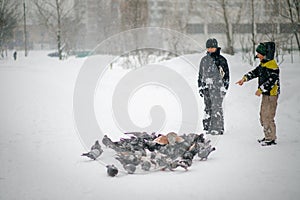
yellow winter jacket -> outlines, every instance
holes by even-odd
[[[279,68],[275,60],[274,59],[270,61],[265,63],[261,63],[261,66],[264,67],[265,67],[272,70],[279,70]],[[279,86],[279,82],[276,82],[270,91],[270,96],[276,96],[278,93]]]
[[[247,81],[252,79],[254,78],[258,78],[258,89],[262,91],[262,93],[266,95],[275,96],[279,94],[280,93],[279,68],[275,60],[274,59],[266,62],[261,62],[260,65],[253,70],[249,72],[244,76]]]

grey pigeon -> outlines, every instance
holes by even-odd
[[[95,143],[91,148],[91,150],[95,149],[99,149],[100,150],[101,149],[101,145],[100,145],[98,140],[97,139]]]
[[[183,161],[184,160],[176,160],[172,162],[170,166],[172,170],[173,169],[176,169],[177,167],[181,167],[185,169],[186,171],[188,167],[191,166],[190,162],[189,164],[187,160]]]
[[[102,148],[101,150],[97,149],[94,149],[86,153],[83,153],[82,156],[86,156],[94,160],[96,160],[103,152]]]
[[[162,169],[163,171],[167,169],[171,170],[169,171],[174,171],[174,169],[178,168],[176,167],[181,167],[185,169],[186,171],[189,166],[181,160],[173,160],[167,159],[164,161],[166,161],[165,165]]]
[[[183,159],[187,159],[192,160],[194,158],[195,154],[194,153],[190,151],[186,151],[182,156]]]
[[[131,164],[135,165],[136,166],[140,164],[141,160],[141,156],[137,154],[130,152],[120,152],[115,156],[115,160],[116,158],[122,165]]]
[[[201,144],[203,143],[199,143],[195,142],[190,146],[188,152],[189,150],[192,154],[193,152],[193,155],[195,155],[199,152],[201,148],[200,144]]]
[[[151,152],[150,155],[150,159],[155,159],[155,158],[157,154],[156,152]]]
[[[210,145],[211,141],[212,140],[207,140],[202,143],[199,144],[203,144],[206,148],[207,147]]]
[[[102,140],[102,142],[106,147],[110,147],[114,145],[113,141],[106,135],[105,134]]]
[[[141,166],[142,170],[147,171],[149,171],[151,166],[151,163],[148,161],[142,161]]]
[[[86,156],[94,160],[96,160],[103,152],[103,151],[100,145],[98,139],[93,146],[92,146],[90,151],[86,153],[83,153],[82,156]]]
[[[168,164],[171,159],[168,157],[164,155],[160,154],[156,156],[154,160],[156,164],[157,163],[159,167],[163,167],[168,165]]]
[[[192,159],[183,159],[179,161],[181,167],[186,168],[184,169],[188,170],[186,169],[192,165]]]
[[[202,132],[200,135],[196,135],[198,136],[194,139],[198,142],[203,143],[205,142],[204,134]]]
[[[123,133],[125,134],[134,135],[135,137],[143,139],[145,138],[149,139],[147,138],[151,138],[151,136],[145,132],[126,132],[128,133]]]
[[[214,148],[216,147],[211,147],[211,145],[209,145],[209,146],[205,148],[201,148],[198,154],[198,157],[202,160],[207,160],[208,155],[213,151],[217,150]]]
[[[179,162],[176,160],[174,161],[172,161],[168,162],[166,167],[164,168],[163,169],[163,170],[168,169],[171,171],[175,171],[173,170],[175,169],[179,166]]]
[[[133,164],[127,164],[123,166],[124,168],[128,173],[129,174],[133,174],[136,170],[136,166]]]
[[[105,166],[107,167],[107,174],[112,177],[116,176],[118,173],[118,169],[113,165],[109,165]]]

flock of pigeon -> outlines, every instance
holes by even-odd
[[[119,161],[127,173],[130,174],[134,174],[139,166],[143,171],[160,170],[165,170],[167,169],[172,171],[179,167],[183,168],[186,170],[191,166],[193,160],[196,155],[202,160],[206,160],[211,152],[216,148],[211,146],[211,141],[204,138],[204,134],[198,134],[192,133],[179,136],[175,133],[171,132],[166,135],[156,135],[155,133],[149,134],[145,132],[130,132],[125,134],[131,137],[127,138],[122,138],[118,141],[113,141],[106,135],[103,136],[102,142],[106,147],[112,149],[116,152],[115,159]],[[103,152],[98,139],[88,152],[81,155],[86,156],[91,159],[96,160]],[[113,177],[117,175],[119,170],[114,164],[110,165],[106,165],[108,175]]]

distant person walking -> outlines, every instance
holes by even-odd
[[[228,89],[229,85],[229,68],[226,60],[220,53],[221,48],[218,47],[218,43],[215,38],[211,38],[207,40],[206,45],[207,51],[205,56],[201,60],[199,70],[198,80],[198,84],[200,96],[204,98],[205,109],[204,110],[205,112],[203,122],[203,127],[204,131],[208,134],[217,135],[222,135],[224,132],[224,121],[222,103]]]
[[[17,51],[14,51],[13,56],[14,60],[18,59],[17,58]]]
[[[254,79],[254,78],[258,78],[258,88],[254,95],[262,96],[260,111],[260,122],[263,128],[264,135],[264,139],[259,139],[258,142],[263,146],[275,145],[277,137],[276,134],[275,113],[276,115],[277,102],[280,91],[279,67],[274,59],[275,43],[271,42],[267,42],[265,43],[260,43],[256,49],[257,54],[256,57],[260,59],[260,64],[253,70],[244,75],[242,79],[236,82],[236,84],[243,85],[244,82]]]

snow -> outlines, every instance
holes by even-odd
[[[300,85],[299,73],[300,56],[295,56],[293,64],[287,55],[281,66],[281,93],[276,114],[278,146],[261,147],[256,140],[263,136],[259,121],[260,98],[254,95],[257,85],[255,80],[240,86],[234,84],[243,74],[253,68],[241,60],[242,56],[238,54],[234,56],[225,55],[229,63],[231,75],[231,83],[224,103],[225,125],[225,135],[212,137],[216,149],[205,162],[196,159],[189,170],[178,169],[174,171],[159,171],[129,175],[121,172],[115,177],[108,177],[103,163],[112,164],[118,163],[111,156],[106,148],[98,161],[93,161],[80,156],[91,145],[84,142],[77,131],[73,108],[73,95],[78,75],[87,58],[72,58],[62,61],[48,57],[45,51],[32,51],[26,59],[20,51],[15,62],[10,55],[8,59],[0,60],[0,90],[1,94],[0,111],[0,200],[21,199],[25,200],[56,199],[150,199],[228,199],[232,200],[239,199],[249,200],[256,199],[298,199],[300,194],[300,147],[299,142],[300,114],[298,86]],[[180,104],[181,99],[175,95],[181,92],[179,88],[173,90],[155,84],[138,87],[128,100],[128,114],[137,127],[146,127],[153,122],[149,114],[154,105],[159,105],[164,109],[165,117],[161,133],[180,130],[180,124],[187,123],[182,116],[184,105]],[[112,101],[114,90],[120,80],[133,70],[116,67],[105,72],[99,81],[95,93],[95,115],[102,130],[114,139],[125,137],[113,116]],[[194,92],[197,105],[196,111],[200,114],[196,130],[201,132],[202,127],[200,122],[202,118],[203,100],[197,95],[197,73],[194,68],[187,64],[186,59],[197,67],[203,54],[185,55],[185,59],[176,58],[159,64],[171,68],[182,76],[188,83]]]

